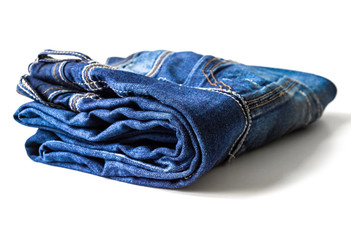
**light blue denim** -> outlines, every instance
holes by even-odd
[[[190,184],[217,165],[236,157],[244,152],[258,147],[296,129],[304,127],[313,122],[321,116],[327,104],[333,100],[336,94],[336,89],[333,83],[321,76],[295,71],[246,65],[232,61],[192,52],[146,51],[135,53],[126,58],[110,57],[105,64],[98,63],[86,55],[78,52],[46,50],[29,66],[29,74],[23,76],[17,88],[17,92],[34,100],[21,106],[13,116],[18,122],[27,126],[38,128],[36,134],[28,139],[25,145],[29,157],[36,162],[73,169],[129,183],[164,188],[180,188]]]

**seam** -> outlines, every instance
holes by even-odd
[[[210,74],[215,82],[215,84],[218,84],[221,91],[222,90],[223,90],[222,86],[221,86],[219,81],[218,83],[218,81],[215,77],[213,71],[213,69],[222,64],[226,62],[227,62],[227,60],[225,61],[221,61],[216,64],[209,70]]]
[[[71,109],[76,112],[75,106],[75,102],[79,97],[81,94],[75,94],[70,103],[71,104],[69,104]]]
[[[75,106],[75,110],[76,108],[77,112],[81,112],[80,111],[78,107],[79,102],[84,99],[88,99],[89,98],[94,100],[94,98],[92,97],[96,96],[98,100],[99,99],[100,99],[96,94],[92,93],[86,93],[88,94],[84,94],[79,97],[78,98],[76,101]]]
[[[53,67],[52,71],[54,78],[57,82],[61,83],[64,81],[60,79],[59,79],[56,74],[56,70],[57,66],[60,62],[59,62],[55,63],[55,65]]]
[[[312,111],[311,113],[312,106],[310,101],[307,95],[301,90],[299,90],[299,93],[304,96],[307,101],[308,107],[308,119],[306,125],[310,123],[312,119]]]
[[[126,58],[122,60],[121,61],[111,65],[109,66],[118,67],[123,64],[129,61],[130,60],[132,60],[132,57],[135,57],[133,56],[137,54],[135,53],[131,55],[130,55]]]
[[[21,83],[23,86],[24,87],[29,91],[35,96],[36,96],[36,99],[41,102],[41,99],[36,93],[24,79],[23,76],[21,79]]]
[[[231,86],[230,86],[226,84],[222,81],[218,81],[214,75],[213,70],[219,66],[226,63],[232,62],[234,61],[229,60],[226,60],[222,61],[213,66],[210,70],[209,70],[212,77],[216,83],[221,84],[226,87],[227,87],[230,92],[232,90]],[[221,85],[220,87],[219,85],[220,89],[222,89]]]
[[[290,86],[288,86],[290,87],[280,92],[279,93],[278,95],[263,103],[253,106],[249,108],[251,110],[256,108],[261,107],[281,97],[289,92],[293,87],[297,85],[297,82],[292,83]]]
[[[98,82],[103,82],[106,86],[106,82],[101,80],[95,81],[93,81],[90,74],[93,69],[98,67],[112,70],[118,70],[109,66],[98,63],[93,63],[85,66],[82,71],[82,79],[84,83],[83,84],[87,86],[91,90],[96,90],[103,89],[107,86],[101,87],[99,87],[95,84]],[[92,84],[96,85],[95,86],[95,88],[92,87]],[[90,79],[91,81],[88,80]],[[89,75],[88,73],[89,71]]]
[[[207,74],[205,72],[206,67],[212,62],[218,59],[219,58],[213,57],[212,59],[207,62],[204,66],[201,71],[202,71],[203,74],[206,78],[210,85],[215,86],[217,86],[217,84],[212,82],[209,78]]]
[[[64,89],[60,90],[54,91],[47,97],[48,101],[51,101],[53,97],[57,95],[57,93],[71,92],[73,90]]]
[[[156,62],[153,67],[145,76],[151,77],[155,75],[156,73],[160,68],[165,60],[169,55],[173,53],[174,52],[168,51],[164,51],[158,58],[156,61]]]
[[[61,89],[64,87],[60,87],[56,86],[55,87],[51,87],[47,89],[42,93],[43,95],[47,93],[49,91],[55,89]]]
[[[31,97],[35,99],[36,100],[40,101],[37,97],[30,92],[30,91],[20,84],[18,84],[18,88],[19,87]]]
[[[64,54],[70,55],[77,56],[86,60],[91,60],[91,58],[82,54],[82,53],[71,51],[59,51],[53,50],[47,49],[49,50],[43,50],[45,51],[41,54],[49,53],[47,54],[55,54],[55,53],[59,55],[66,55]]]
[[[306,84],[302,82],[298,81],[299,84],[302,85],[308,89],[309,89],[314,99],[316,100],[318,106],[317,110],[318,108],[318,116],[320,117],[322,114],[323,108],[321,103],[318,97],[315,93],[313,89],[312,89]]]
[[[244,115],[245,121],[245,125],[242,131],[231,146],[228,155],[233,158],[237,157],[235,155],[241,148],[248,134],[252,124],[252,120],[249,109],[246,102],[243,97],[239,94],[233,91],[225,90],[219,91],[219,89],[209,88],[205,88],[186,86],[188,87],[198,89],[215,92],[225,95],[231,98],[237,102],[242,111]],[[234,95],[238,97],[242,102],[243,103],[241,103],[231,95]],[[235,149],[234,148],[239,140],[240,138],[241,140]]]
[[[277,87],[272,90],[268,92],[263,95],[260,96],[253,99],[248,100],[247,103],[251,103],[259,100],[276,92],[279,90],[284,88],[288,83],[292,81],[291,77],[290,79],[289,77],[282,85],[278,85]]]
[[[72,86],[74,86],[74,82],[70,82],[70,81],[66,79],[63,73],[63,69],[64,65],[68,62],[67,61],[63,61],[63,63],[62,61],[58,67],[58,70],[60,78],[59,79],[68,84]]]
[[[208,56],[202,56],[195,64],[190,72],[186,78],[182,85],[186,85],[191,79],[193,76],[195,72],[196,71],[197,71],[199,67],[206,58]]]

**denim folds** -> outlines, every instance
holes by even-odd
[[[166,188],[180,188],[190,184],[217,165],[299,128],[306,126],[320,117],[328,103],[332,101],[336,94],[336,89],[333,83],[322,77],[307,73],[281,69],[245,65],[237,62],[191,52],[151,51],[138,52],[126,58],[112,57],[102,64],[79,52],[46,50],[29,66],[29,74],[22,76],[17,88],[18,93],[35,100],[21,106],[14,115],[15,119],[23,125],[38,128],[37,132],[27,140],[25,147],[30,158],[34,161],[89,173],[133,184]]]

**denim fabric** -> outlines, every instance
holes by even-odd
[[[332,101],[336,94],[336,88],[328,79],[315,75],[296,71],[244,65],[233,61],[190,52],[146,51],[135,53],[126,58],[112,57],[108,59],[106,64],[102,64],[79,52],[45,50],[29,67],[29,74],[23,76],[17,88],[17,92],[34,100],[21,106],[13,116],[21,124],[37,128],[36,134],[28,139],[25,145],[29,157],[34,161],[81,171],[125,182],[148,186],[167,188],[180,188],[190,184],[217,165],[299,128],[306,126],[320,117],[327,104]]]

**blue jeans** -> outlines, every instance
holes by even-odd
[[[306,126],[320,117],[327,104],[332,101],[336,94],[336,89],[333,83],[321,76],[295,71],[245,65],[232,61],[191,52],[149,51],[138,52],[126,58],[113,57],[108,59],[106,65],[96,62],[86,55],[76,52],[45,50],[29,67],[29,74],[23,76],[17,88],[17,92],[34,100],[21,106],[13,116],[20,124],[38,128],[36,134],[28,139],[25,145],[29,157],[34,161],[81,171],[129,183],[164,188],[180,188],[190,184],[217,165],[299,128]]]

